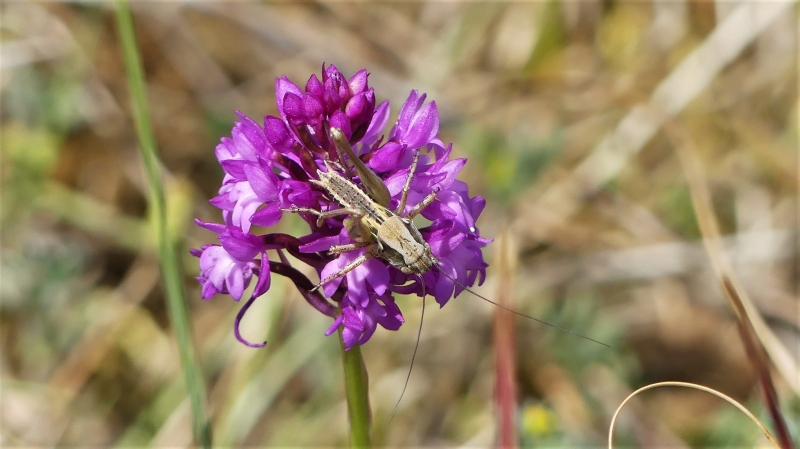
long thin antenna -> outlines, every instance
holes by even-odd
[[[420,341],[422,328],[424,320],[425,306],[426,300],[425,302],[426,295],[424,282],[420,278],[420,283],[422,286],[423,290],[421,315],[417,338],[412,356],[411,362],[407,376],[403,389],[392,412],[387,424],[391,422],[397,411],[400,403],[408,386],[418,348]]]
[[[574,332],[570,330],[535,317],[521,313],[504,306],[481,295],[456,280],[443,271],[437,263],[437,270],[446,277],[470,293],[481,299],[498,307],[519,316],[530,319],[553,328],[557,329],[581,338],[588,340],[606,347],[611,348],[611,346],[607,344],[581,334]]]

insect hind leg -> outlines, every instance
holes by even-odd
[[[351,251],[369,246],[375,244],[372,242],[357,242],[349,244],[339,245],[332,246],[329,250],[329,254],[339,254]]]
[[[395,211],[395,214],[401,216],[406,206],[411,182],[415,173],[419,157],[419,150],[414,155],[410,169],[403,188],[401,198]]]
[[[293,205],[288,209],[281,209],[284,211],[294,213],[310,213],[317,216],[317,226],[321,226],[324,221],[328,218],[340,215],[351,215],[355,217],[360,217],[364,215],[364,213],[361,209],[349,208],[343,208],[331,210],[323,212],[310,208],[300,207]]]

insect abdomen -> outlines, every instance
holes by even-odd
[[[320,183],[334,198],[341,205],[348,208],[361,210],[380,225],[384,223],[386,219],[385,212],[378,210],[377,204],[365,193],[349,181],[333,171],[327,172],[318,172],[321,180]]]

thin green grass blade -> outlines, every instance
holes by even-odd
[[[132,18],[128,2],[124,0],[117,0],[117,20],[134,118],[149,189],[149,206],[152,219],[155,223],[162,276],[164,283],[169,317],[177,338],[181,363],[192,408],[194,438],[201,447],[208,448],[212,447],[211,427],[206,409],[205,388],[201,369],[194,349],[185,292],[178,258],[176,240],[169,235],[164,190],[159,173],[159,161],[149,113],[143,71],[137,47]]]

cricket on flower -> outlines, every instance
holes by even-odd
[[[425,103],[426,95],[412,90],[388,134],[383,134],[389,118],[388,100],[376,106],[374,90],[368,86],[366,69],[348,79],[333,65],[323,68],[321,80],[312,74],[303,90],[284,76],[276,80],[276,100],[280,117],[266,115],[262,126],[240,112],[229,139],[225,136],[216,148],[216,156],[225,173],[219,193],[210,203],[221,210],[224,224],[196,221],[198,225],[217,233],[220,245],[206,245],[191,253],[199,258],[202,298],[209,299],[218,293],[229,294],[238,302],[254,276],[258,279],[252,293],[240,310],[234,325],[235,337],[248,346],[261,347],[266,343],[251,343],[239,333],[239,323],[250,305],[270,288],[271,272],[290,278],[310,305],[334,320],[325,335],[341,330],[346,350],[370,340],[378,325],[395,331],[405,322],[392,294],[432,295],[441,307],[470,286],[484,282],[487,266],[481,251],[491,240],[481,236],[475,224],[486,203],[480,196],[469,197],[467,184],[455,178],[467,160],[449,158],[452,147],[438,139],[439,117],[435,102]],[[299,214],[308,224],[311,231],[300,238],[280,233],[252,234],[252,226],[273,227],[286,212]],[[286,253],[317,270],[320,280],[317,285],[291,265]],[[431,223],[420,230],[410,220],[420,214]]]

